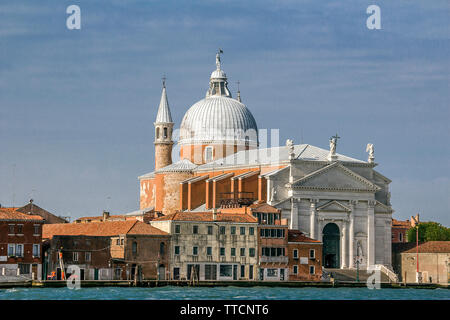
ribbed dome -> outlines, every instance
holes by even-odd
[[[249,146],[257,146],[258,141],[257,136],[257,126],[254,117],[244,104],[232,98],[224,96],[210,96],[195,103],[186,113],[183,118],[180,128],[180,144],[207,143],[223,143],[244,144],[247,139]]]

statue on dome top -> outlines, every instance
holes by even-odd
[[[220,54],[223,54],[223,50],[219,48],[219,50],[216,55],[216,64],[217,70],[220,70],[221,68]]]

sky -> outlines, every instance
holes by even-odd
[[[0,9],[0,204],[4,206],[23,206],[32,197],[36,204],[58,215],[76,217],[101,214],[104,209],[116,214],[139,209],[139,185],[137,177],[154,169],[153,125],[161,93],[161,77],[166,74],[168,99],[176,128],[189,107],[205,96],[211,72],[215,69],[215,54],[219,47],[223,49],[222,68],[228,75],[229,87],[235,97],[239,80],[242,100],[253,114],[260,129],[280,129],[280,144],[289,139],[328,149],[330,136],[337,132],[341,138],[336,152],[367,161],[366,143],[374,143],[376,170],[391,179],[392,205],[397,219],[405,219],[419,212],[423,221],[437,221],[450,227],[450,58],[450,2],[415,0],[279,1],[209,1],[41,0],[1,0]],[[368,5],[377,4],[381,11],[381,30],[369,30],[366,25]],[[81,30],[68,30],[66,7],[75,4],[81,8]]]

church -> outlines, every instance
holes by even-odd
[[[337,153],[338,134],[329,139],[330,149],[326,150],[309,144],[296,144],[290,139],[282,146],[262,147],[256,121],[250,111],[241,101],[240,91],[234,99],[228,87],[227,74],[221,69],[221,50],[216,55],[216,68],[211,74],[206,96],[187,110],[180,125],[178,144],[180,152],[180,161],[172,162],[174,124],[169,106],[165,80],[155,122],[155,170],[139,177],[140,187],[140,209],[144,212],[152,211],[165,215],[179,211],[186,212],[208,212],[228,208],[241,208],[256,203],[267,203],[281,210],[282,218],[287,219],[290,229],[298,229],[310,237],[323,242],[323,266],[327,268],[353,269],[357,267],[370,268],[377,266],[391,268],[391,220],[393,211],[391,207],[389,185],[391,181],[376,170],[373,144],[367,144],[368,160],[364,161]]]

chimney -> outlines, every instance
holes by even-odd
[[[110,216],[109,212],[104,210],[103,213],[103,220],[101,221],[106,222],[104,221],[108,220],[109,216]]]

